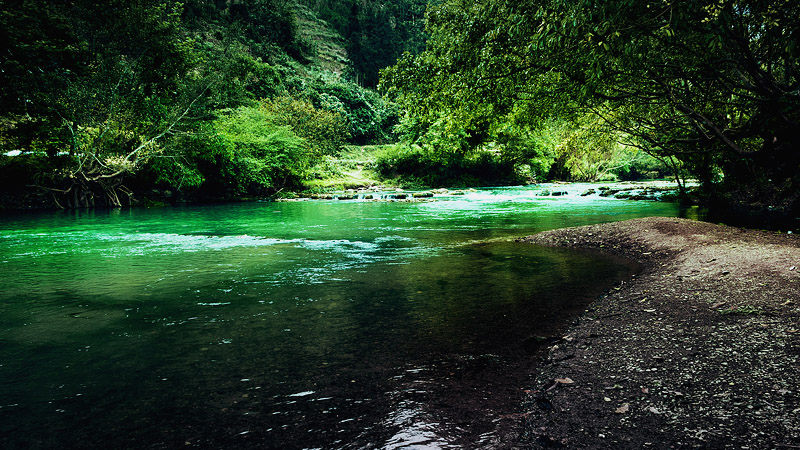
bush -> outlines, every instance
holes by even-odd
[[[626,160],[612,171],[622,180],[631,181],[646,179],[655,179],[668,177],[672,177],[672,170],[659,160],[641,151],[635,151],[628,154]]]
[[[222,171],[228,180],[228,185],[233,188],[236,194],[262,194],[284,187],[302,177],[309,161],[307,150],[302,139],[295,134],[289,126],[275,124],[277,120],[266,109],[258,107],[241,107],[215,121],[214,127],[219,137],[214,153],[219,155],[218,161],[223,164]]]
[[[65,156],[48,157],[45,153],[33,152],[10,156],[0,153],[0,177],[3,181],[0,185],[0,209],[5,207],[18,208],[38,207],[49,206],[52,202],[51,193],[40,187],[52,184],[52,175],[69,166],[69,158]]]
[[[326,82],[321,80],[312,85],[310,95],[312,101],[316,107],[340,113],[347,121],[350,137],[350,142],[359,145],[384,143],[392,139],[392,128],[398,123],[398,111],[397,106],[384,100],[377,92],[363,88],[353,83],[339,82]]]
[[[309,153],[303,139],[295,134],[289,126],[278,124],[276,119],[263,108],[256,106],[230,110],[199,132],[185,137],[176,142],[173,154],[151,159],[145,169],[137,177],[138,184],[165,189],[185,189],[202,198],[220,199],[252,195],[261,196],[268,195],[286,187],[294,187],[304,177],[309,164]]]
[[[326,155],[333,156],[339,154],[344,147],[349,136],[346,122],[340,113],[323,109],[315,108],[312,103],[287,96],[283,96],[261,101],[261,107],[265,113],[269,115],[273,124],[289,126],[295,134],[304,139],[304,144],[308,153],[317,157]]]
[[[480,151],[469,154],[455,153],[443,157],[437,152],[416,145],[399,144],[385,148],[376,158],[375,170],[381,177],[398,179],[399,183],[436,187],[470,186],[515,184],[523,182],[524,171],[518,171],[514,162],[504,158],[501,154],[496,152]]]

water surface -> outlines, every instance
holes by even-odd
[[[515,412],[539,343],[607,286],[634,270],[630,265],[607,256],[514,243],[508,240],[542,230],[647,216],[675,216],[682,213],[674,204],[579,197],[582,186],[571,186],[572,195],[556,198],[537,197],[538,188],[486,189],[425,203],[320,201],[289,203],[254,203],[199,207],[18,214],[5,213],[0,220],[0,443],[5,448],[280,448],[284,449],[453,448],[488,445],[499,417]]]

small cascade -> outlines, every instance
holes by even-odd
[[[432,201],[435,195],[441,193],[432,191],[414,192],[368,192],[323,193],[325,194],[313,194],[308,197],[313,200],[327,200],[350,201],[354,200],[363,201]],[[445,194],[456,195],[455,193],[444,192]]]

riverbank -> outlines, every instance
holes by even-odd
[[[617,286],[591,306],[556,344],[552,345],[525,403],[526,430],[519,448],[800,448],[800,251],[800,239],[795,235],[749,230],[673,218],[647,218],[614,223],[548,231],[522,240],[541,245],[598,249],[638,261],[644,266],[643,273]]]

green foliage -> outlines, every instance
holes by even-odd
[[[299,38],[297,21],[291,3],[281,0],[220,1],[186,0],[184,4],[183,15],[184,22],[188,24],[190,29],[200,31],[206,34],[220,35],[231,34],[250,49],[254,57],[267,60],[284,52],[296,58],[302,58],[308,46]]]
[[[377,173],[384,177],[394,179],[400,184],[419,187],[470,186],[514,184],[523,182],[520,173],[516,171],[514,163],[506,159],[499,153],[486,151],[474,152],[468,155],[462,154],[454,154],[444,157],[438,152],[415,145],[397,144],[386,148],[378,154],[374,166]]]
[[[670,169],[657,159],[638,148],[624,145],[620,143],[623,137],[609,127],[595,115],[588,115],[569,121],[560,120],[552,121],[540,127],[534,135],[536,141],[542,149],[539,159],[547,164],[546,179],[574,181],[601,181],[619,178],[630,180],[646,178],[660,178],[671,174]]]
[[[164,187],[172,187],[178,190],[190,188],[198,188],[205,180],[205,178],[195,165],[190,163],[185,157],[173,156],[154,157],[144,170],[140,177],[144,178],[151,177],[151,187],[161,186]]]
[[[275,124],[274,118],[265,109],[257,107],[241,107],[223,116],[213,124],[218,138],[213,144],[212,154],[216,155],[215,163],[219,165],[219,172],[234,195],[253,194],[265,194],[284,187],[301,176],[308,165],[308,154],[304,147],[303,142],[288,126]]]
[[[662,161],[638,149],[627,147],[623,147],[619,155],[615,160],[611,172],[620,179],[628,181],[646,179],[657,179],[672,177],[672,170]]]
[[[800,200],[795,194],[800,166],[800,98],[795,94],[799,76],[797,37],[800,33],[800,4],[791,1],[739,0],[671,2],[528,0],[475,1],[449,0],[429,11],[427,27],[430,38],[425,53],[404,56],[395,67],[385,71],[380,87],[408,111],[404,121],[412,141],[443,118],[458,124],[478,144],[492,138],[491,132],[508,123],[537,130],[556,117],[571,121],[590,115],[601,118],[609,136],[657,157],[677,171],[689,170],[708,185],[718,182],[725,192],[739,194],[739,201],[751,196],[745,187],[764,186],[773,206],[798,211]],[[572,141],[576,143],[583,131],[578,127]],[[570,143],[569,153],[583,151]],[[558,164],[570,167],[569,156]],[[570,165],[584,172],[592,168]]]
[[[374,88],[378,83],[379,71],[388,66],[393,65],[404,52],[418,53],[423,50],[426,37],[423,28],[423,21],[428,0],[346,0],[342,1],[300,0],[335,28],[346,40],[348,57],[352,63],[357,84]]]
[[[337,112],[346,119],[348,126],[351,142],[358,145],[380,143],[385,142],[391,135],[391,129],[397,121],[397,111],[396,106],[384,100],[375,91],[363,88],[353,83],[319,80],[311,86],[310,96],[315,105],[319,108]]]
[[[121,184],[121,178],[138,170],[151,156],[161,153],[163,139],[193,110],[199,89],[198,79],[187,72],[198,60],[191,41],[181,30],[179,3],[151,0],[106,2],[101,9],[93,2],[45,2],[32,0],[7,4],[0,16],[0,25],[8,39],[0,73],[0,100],[2,104],[0,138],[3,147],[28,152],[42,152],[60,161],[65,154],[68,164],[56,172],[47,164],[41,164],[42,173],[36,179],[48,181],[42,187],[60,195],[60,202],[70,206],[121,205],[119,194],[128,192]]]
[[[311,175],[309,161],[340,153],[346,142],[370,143],[390,140],[397,115],[396,106],[347,78],[346,41],[308,8],[282,0],[233,1],[113,0],[108,2],[27,0],[6,2],[0,10],[0,37],[3,49],[0,59],[0,154],[12,151],[23,153],[4,167],[16,167],[20,176],[12,179],[20,186],[35,186],[62,207],[119,206],[130,201],[134,192],[177,190],[191,196],[261,195],[298,184],[299,179]],[[412,13],[405,6],[425,4],[422,0],[395,1],[382,18],[421,17],[419,7]],[[361,44],[378,48],[384,45],[370,42],[382,32],[360,27]],[[300,29],[315,29],[313,46],[301,39]],[[377,24],[381,30],[405,30],[403,22]],[[323,63],[316,51],[335,61]]]
[[[303,139],[308,153],[316,157],[327,155],[336,155],[341,152],[349,136],[346,122],[340,113],[325,109],[315,108],[313,104],[308,101],[296,99],[288,96],[282,96],[271,99],[265,99],[260,103],[261,107],[270,117],[273,123],[290,127],[297,135]]]
[[[44,192],[29,192],[27,186],[33,182],[42,184],[52,182],[55,175],[69,167],[70,160],[64,156],[50,157],[43,153],[37,152],[11,156],[0,154],[0,177],[3,181],[0,185],[0,207],[13,206],[29,206],[24,203],[26,198],[33,197],[39,200],[47,197]]]

